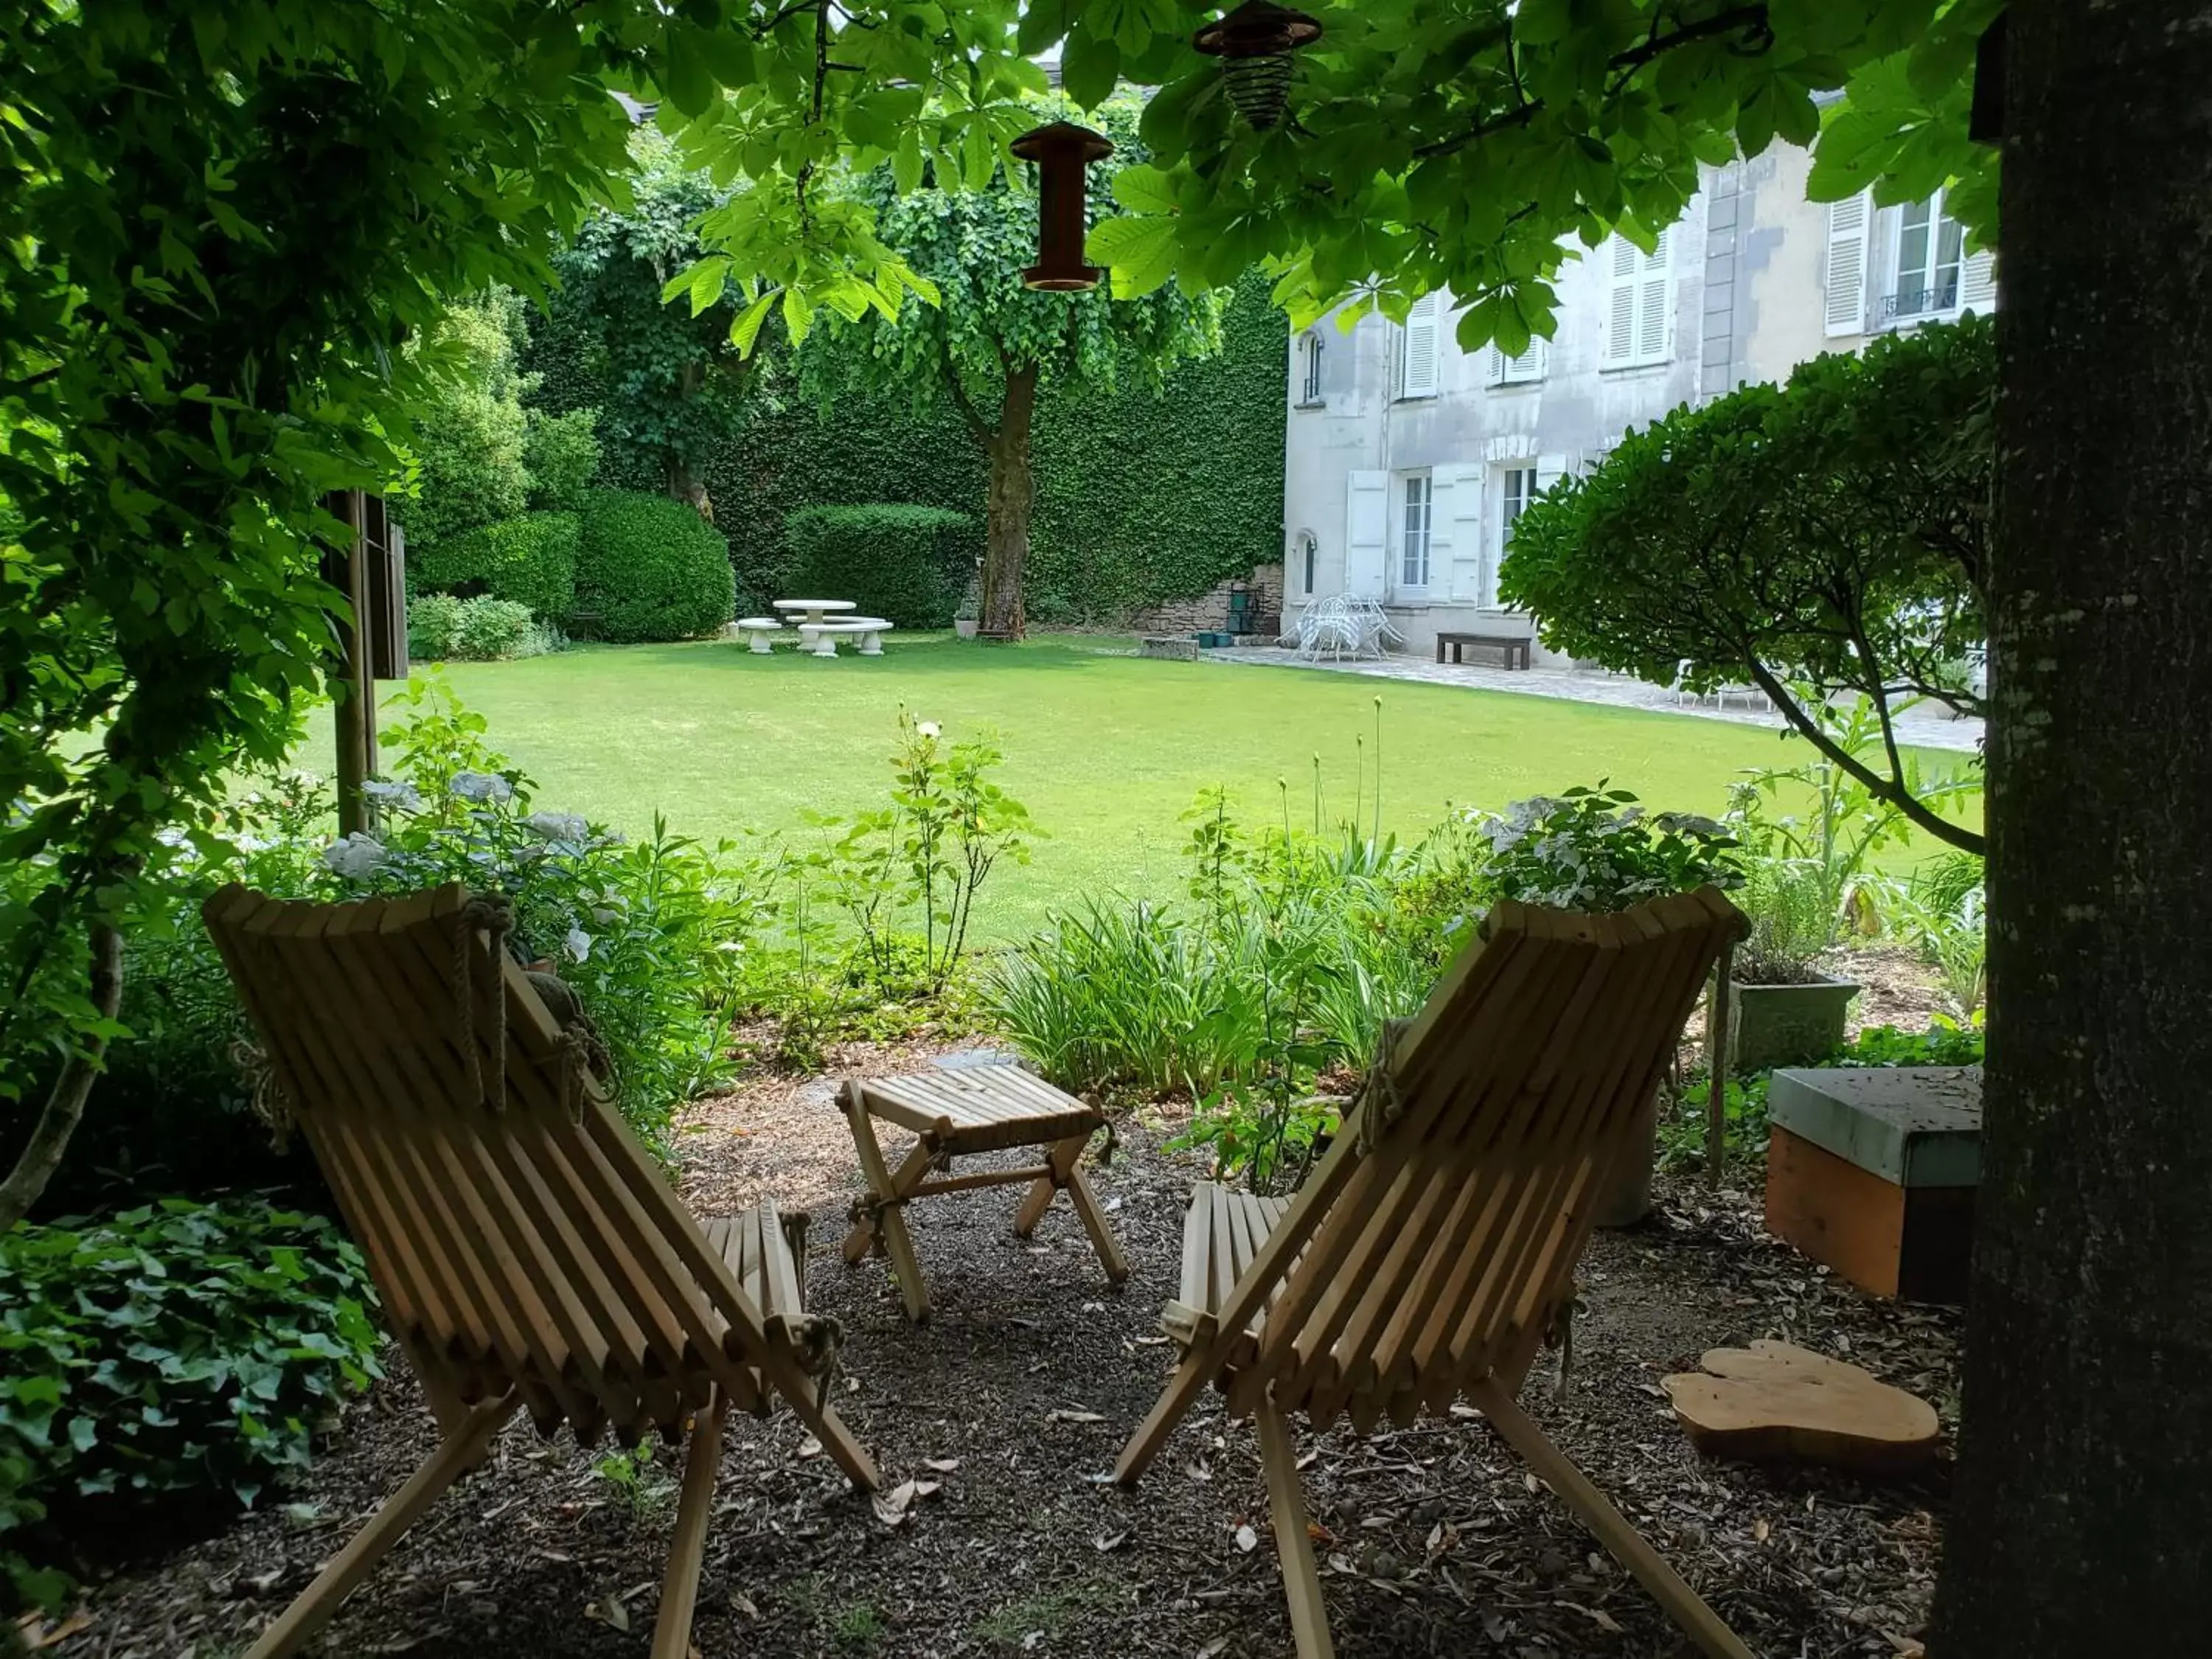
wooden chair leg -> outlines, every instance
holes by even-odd
[[[688,1439],[682,1487],[651,1649],[651,1659],[687,1659],[721,1448],[721,1433],[728,1401],[718,1389],[708,1406],[698,1413]]]
[[[1285,1417],[1271,1396],[1263,1394],[1255,1413],[1273,1528],[1298,1659],[1334,1659],[1334,1652],[1291,1437]]]
[[[1071,1200],[1089,1235],[1109,1282],[1118,1285],[1127,1280],[1129,1268],[1094,1192],[1080,1168],[1075,1168],[1069,1172],[1068,1187]]]
[[[1015,1233],[1024,1238],[1030,1237],[1060,1188],[1066,1188],[1111,1284],[1125,1283],[1128,1273],[1127,1263],[1093,1191],[1080,1168],[1079,1160],[1091,1137],[1087,1133],[1054,1142],[1047,1157],[1053,1175],[1032,1183],[1017,1213]]]
[[[1164,1444],[1214,1376],[1219,1361],[1212,1348],[1194,1348],[1181,1362],[1161,1395],[1127,1443],[1116,1463],[1114,1476],[1115,1482],[1129,1486],[1140,1479]]]
[[[445,1490],[480,1460],[493,1437],[521,1404],[520,1395],[513,1392],[476,1407],[459,1426],[327,1564],[315,1579],[247,1650],[246,1659],[282,1659],[298,1651],[333,1616],[342,1603]]]
[[[1468,1396],[1500,1434],[1654,1597],[1668,1616],[1711,1659],[1756,1659],[1751,1651],[1520,1407],[1503,1387],[1491,1382],[1468,1389]]]
[[[908,1316],[918,1323],[928,1318],[929,1305],[927,1290],[903,1215],[904,1188],[895,1181],[887,1169],[872,1120],[854,1090],[849,1085],[845,1103],[866,1184],[881,1205],[875,1223],[898,1279]],[[927,1167],[930,1148],[924,1143],[902,1165],[902,1175],[912,1170],[915,1182]],[[846,1248],[848,1260],[858,1260],[853,1252],[853,1239],[848,1237]]]
[[[784,1397],[803,1423],[856,1485],[872,1491],[882,1485],[879,1471],[866,1450],[790,1357],[769,1346],[761,1359],[764,1380]]]

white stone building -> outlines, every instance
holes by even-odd
[[[1591,467],[1627,429],[1750,381],[1785,380],[1797,364],[1825,350],[1860,349],[1875,333],[1992,308],[1996,295],[1990,256],[1963,257],[1960,228],[1936,202],[1877,209],[1867,195],[1831,205],[1807,200],[1808,153],[1778,144],[1754,161],[1705,170],[1704,187],[1650,257],[1618,237],[1570,262],[1559,275],[1558,331],[1517,359],[1458,349],[1449,296],[1429,295],[1402,325],[1370,315],[1345,333],[1332,317],[1290,339],[1285,490],[1285,632],[1307,601],[1344,593],[1382,601],[1412,653],[1428,653],[1439,630],[1533,637],[1533,620],[1498,605],[1496,577],[1514,517],[1532,496],[1564,474]]]

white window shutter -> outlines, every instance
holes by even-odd
[[[1668,232],[1662,231],[1652,254],[1638,256],[1640,269],[1637,295],[1636,360],[1640,362],[1664,362],[1669,356],[1672,312]]]
[[[1518,356],[1507,358],[1494,343],[1486,351],[1486,383],[1491,386],[1524,384],[1542,380],[1546,374],[1545,342],[1540,337],[1532,337],[1527,349]]]
[[[1826,336],[1856,335],[1865,331],[1866,288],[1870,213],[1869,195],[1864,192],[1830,204],[1824,304],[1824,331]]]
[[[1387,537],[1389,475],[1384,471],[1355,470],[1347,475],[1346,522],[1346,562],[1342,592],[1347,596],[1381,600],[1386,596]]]
[[[1637,280],[1638,269],[1638,251],[1626,238],[1615,234],[1611,241],[1611,262],[1608,276],[1608,301],[1606,314],[1604,362],[1607,367],[1625,366],[1635,361]]]
[[[1432,561],[1449,561],[1432,564],[1432,585],[1443,586],[1454,600],[1482,602],[1486,597],[1483,562],[1483,500],[1486,468],[1479,465],[1438,465],[1433,471]]]
[[[1994,252],[1986,249],[1969,255],[1964,261],[1960,274],[1960,308],[1988,316],[1995,311],[1997,301],[1996,261]]]
[[[1437,392],[1439,348],[1438,330],[1441,295],[1431,293],[1417,301],[1407,314],[1402,334],[1403,349],[1400,396],[1406,398],[1433,397]]]

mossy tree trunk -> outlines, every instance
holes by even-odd
[[[1984,1164],[1963,1382],[1961,1455],[1929,1644],[1932,1659],[2010,1659],[2201,1650],[2212,1625],[2212,4],[2040,0],[2010,7],[2003,193],[1999,540],[1991,589],[1994,693],[1989,757],[1990,1024]]]
[[[1035,499],[1030,441],[1039,371],[1032,364],[1008,373],[996,428],[981,438],[989,463],[987,502],[986,548],[981,586],[979,633],[987,639],[1019,640],[1026,631],[1022,586]]]

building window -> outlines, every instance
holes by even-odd
[[[1317,546],[1316,538],[1310,532],[1301,532],[1297,543],[1297,568],[1300,574],[1301,592],[1310,599],[1316,593]]]
[[[1415,302],[1409,311],[1401,333],[1400,396],[1404,398],[1435,397],[1439,390],[1439,331],[1442,311],[1440,294],[1431,293]]]
[[[1511,546],[1515,522],[1538,492],[1537,469],[1532,466],[1505,468],[1501,477],[1498,557],[1486,572],[1482,602],[1486,607],[1498,605],[1498,575],[1504,556]]]
[[[1944,211],[1943,192],[1939,191],[1930,199],[1905,205],[1899,211],[1893,283],[1882,308],[1886,318],[1915,318],[1949,313],[1960,306],[1964,233],[1961,224]]]
[[[1651,252],[1646,253],[1617,233],[1604,246],[1601,256],[1607,264],[1607,306],[1604,325],[1603,368],[1621,368],[1662,364],[1670,360],[1672,297],[1669,268],[1670,232],[1662,231]]]
[[[1426,471],[1405,475],[1403,481],[1403,506],[1400,585],[1404,589],[1425,590],[1430,576],[1431,477]]]
[[[1301,352],[1302,375],[1299,401],[1302,405],[1319,405],[1323,402],[1322,386],[1322,371],[1324,341],[1317,331],[1309,332],[1302,337]]]

